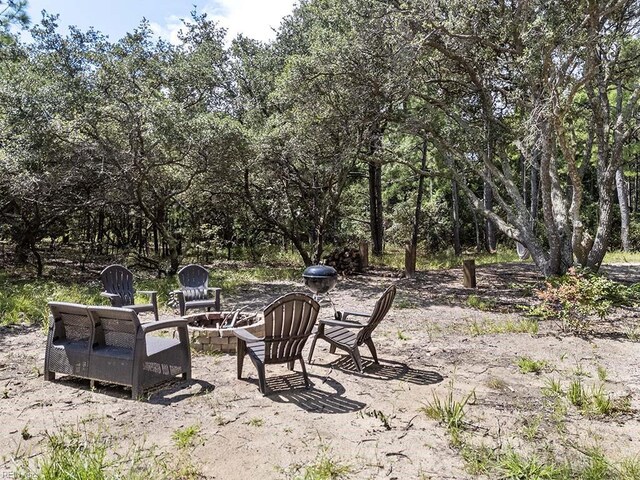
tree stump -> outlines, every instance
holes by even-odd
[[[368,249],[369,251],[368,242],[364,241],[361,241],[359,245],[359,251],[360,255],[361,267],[364,269],[368,268],[369,264],[368,263],[369,256]]]
[[[476,288],[476,278],[475,259],[469,259],[467,260],[463,260],[463,286],[466,288]]]
[[[416,268],[416,248],[411,245],[412,244],[407,244],[405,250],[405,274],[406,278],[412,278],[415,276]]]

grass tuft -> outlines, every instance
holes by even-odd
[[[532,359],[528,357],[519,357],[517,360],[517,364],[521,373],[525,374],[530,373],[540,374],[547,366],[547,361],[537,361]]]
[[[175,444],[178,449],[186,449],[194,446],[195,442],[200,430],[200,425],[192,425],[181,429],[177,429],[173,432],[172,437]]]
[[[283,472],[288,479],[297,480],[341,480],[349,478],[349,474],[353,472],[352,467],[332,458],[329,454],[328,446],[321,446],[320,450],[313,462],[306,464],[295,464]]]
[[[438,421],[444,425],[451,437],[451,440],[454,445],[459,445],[461,441],[460,435],[465,426],[466,406],[471,402],[475,401],[475,390],[470,393],[461,399],[454,399],[452,386],[444,400],[440,399],[434,392],[432,401],[426,403],[428,404],[420,410],[428,417]]]

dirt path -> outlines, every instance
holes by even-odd
[[[394,307],[374,335],[382,365],[370,364],[362,375],[342,356],[329,354],[327,346],[318,344],[314,364],[307,366],[313,385],[309,390],[302,389],[302,375],[275,366],[267,369],[268,386],[274,393],[264,397],[258,391],[256,370],[246,361],[243,380],[236,380],[234,356],[193,355],[193,383],[179,382],[151,393],[147,401],[131,401],[125,388],[100,385],[92,392],[87,381],[68,379],[45,383],[41,375],[44,358],[45,336],[40,328],[4,328],[0,333],[0,430],[0,478],[15,469],[14,457],[37,459],[49,433],[72,424],[101,428],[120,446],[143,442],[157,451],[178,455],[173,436],[177,429],[198,426],[197,441],[189,450],[189,459],[205,479],[287,478],[294,476],[298,466],[314,464],[322,456],[351,469],[346,478],[451,479],[475,478],[444,427],[420,411],[435,395],[444,399],[451,391],[457,400],[475,391],[467,408],[467,440],[473,444],[509,445],[521,452],[537,452],[542,442],[558,456],[578,454],[569,445],[599,445],[612,461],[640,454],[640,365],[638,361],[638,340],[624,335],[583,338],[558,334],[555,324],[541,324],[537,334],[513,332],[521,327],[518,305],[526,303],[526,295],[540,279],[529,264],[484,267],[478,268],[479,289],[473,293],[459,286],[460,270],[423,272],[414,280],[396,279],[383,272],[342,280],[331,297],[340,308],[369,310],[385,286],[395,280],[399,290]],[[587,386],[598,384],[598,370],[606,373],[605,389],[616,399],[629,398],[629,411],[612,417],[585,416],[569,405],[561,415],[544,391],[552,378],[566,386],[579,374]],[[258,308],[280,294],[301,288],[301,284],[274,283],[254,285],[223,301],[229,305],[244,304]],[[520,356],[547,362],[541,374],[521,374],[516,363]],[[629,279],[630,271],[609,267],[609,273]],[[639,325],[636,312],[625,317],[625,325]],[[469,295],[486,310],[470,309]],[[531,427],[533,418],[537,424],[535,433]],[[331,315],[328,307],[320,315]]]

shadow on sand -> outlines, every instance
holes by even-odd
[[[146,400],[149,404],[166,405],[170,405],[190,398],[208,393],[215,389],[214,385],[205,381],[195,379],[188,381],[177,378],[163,383],[146,390],[141,400]],[[96,382],[94,389],[91,389],[89,380],[85,379],[68,376],[64,376],[54,381],[59,385],[89,392],[93,391],[98,394],[120,399],[125,400],[131,400],[131,388],[108,383]]]
[[[306,411],[310,412],[335,414],[355,412],[364,408],[366,404],[344,396],[346,390],[343,385],[334,379],[310,374],[311,385],[309,389],[305,388],[304,379],[301,373],[295,372],[289,374],[268,378],[266,379],[267,391],[266,397],[278,403],[288,403],[293,404]],[[253,384],[258,388],[258,379],[242,379]]]
[[[332,368],[362,377],[388,381],[393,380],[403,381],[419,385],[430,385],[440,383],[444,378],[437,372],[412,368],[402,362],[389,361],[379,364],[374,363],[372,360],[363,358],[363,364],[364,370],[362,373],[358,371],[351,357],[347,356],[343,356],[326,364],[315,363],[315,365]]]

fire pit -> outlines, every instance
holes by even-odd
[[[307,268],[303,271],[303,276],[305,284],[316,296],[325,294],[335,287],[338,279],[337,271],[332,267],[324,265],[315,265]]]
[[[250,312],[206,312],[187,315],[182,317],[189,320],[188,328],[192,346],[196,351],[234,353],[236,352],[237,339],[233,333],[235,330],[242,329],[258,337],[264,337],[264,320],[261,314]]]

